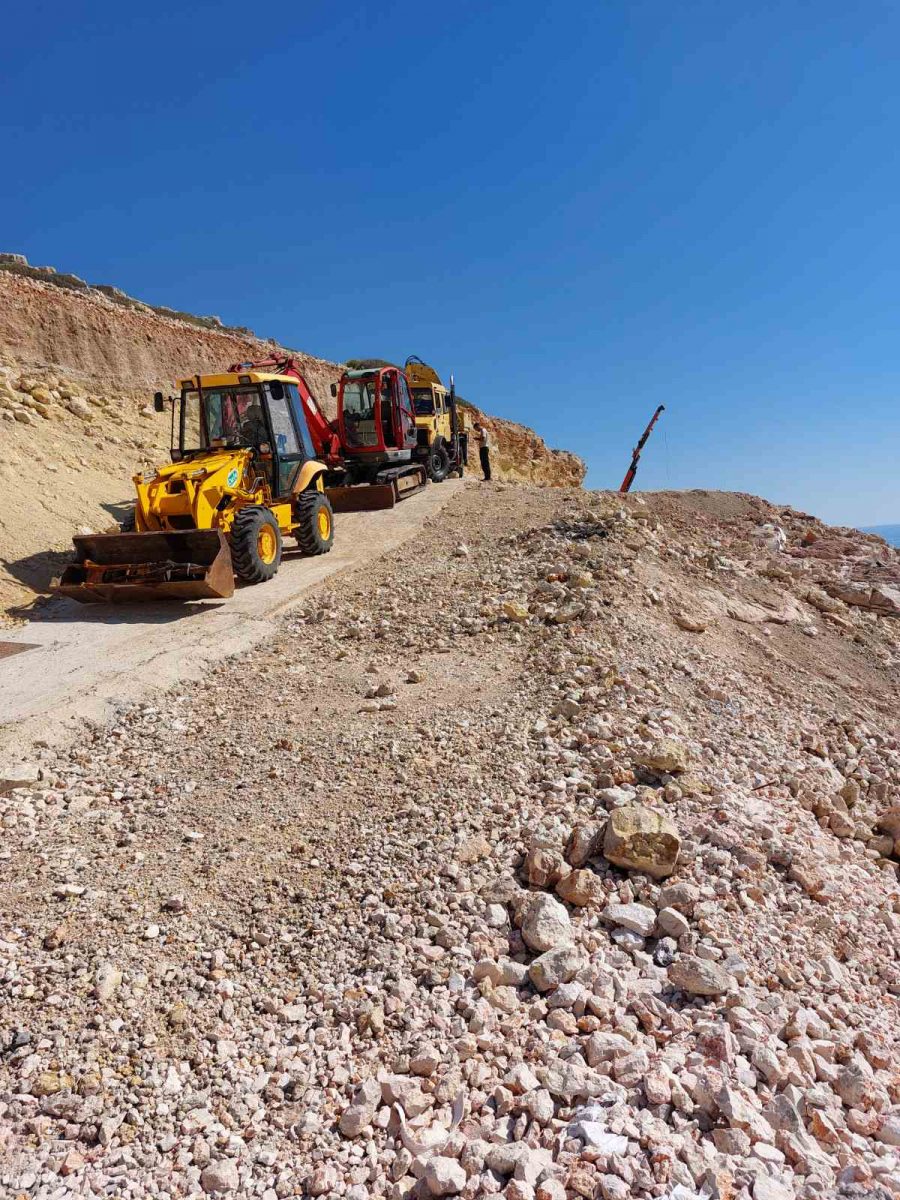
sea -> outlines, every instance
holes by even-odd
[[[893,546],[900,548],[900,524],[891,524],[872,527],[864,527],[862,531],[876,534],[880,536]]]

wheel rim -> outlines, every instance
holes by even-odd
[[[331,527],[330,515],[326,508],[321,508],[317,514],[317,519],[318,531],[322,539],[326,540],[330,537]]]
[[[277,543],[275,532],[272,527],[268,525],[264,525],[259,531],[257,539],[257,552],[262,562],[268,565],[275,561],[277,550]]]

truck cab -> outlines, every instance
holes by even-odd
[[[406,361],[405,370],[414,404],[418,452],[425,459],[429,477],[435,482],[439,482],[455,471],[461,476],[467,457],[467,435],[464,416],[457,404],[454,389],[445,387],[434,369],[415,356],[410,356]]]

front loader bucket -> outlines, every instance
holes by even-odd
[[[330,502],[335,513],[343,513],[365,511],[373,511],[393,508],[397,499],[393,484],[362,484],[354,486],[346,486],[326,488],[326,495]]]
[[[183,532],[153,532],[79,536],[73,538],[76,560],[66,568],[53,590],[82,602],[150,602],[162,599],[228,598],[234,593],[234,575],[228,541],[219,530],[192,530]]]

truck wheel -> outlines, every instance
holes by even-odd
[[[320,555],[330,551],[333,544],[334,533],[333,510],[330,502],[324,494],[316,490],[310,490],[301,495],[297,504],[297,516],[298,524],[295,535],[302,551],[307,555]]]
[[[450,462],[447,450],[443,443],[436,441],[430,449],[426,467],[429,479],[433,482],[441,482],[446,479],[449,472]]]
[[[248,506],[238,510],[231,528],[230,539],[232,560],[235,573],[243,581],[256,583],[271,579],[277,572],[282,558],[282,538],[277,522],[269,509],[261,506]]]
[[[119,526],[121,533],[131,533],[136,531],[136,510],[133,506],[123,518]]]

